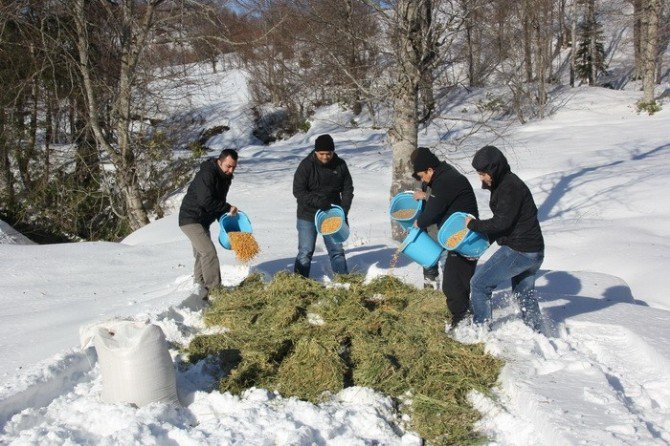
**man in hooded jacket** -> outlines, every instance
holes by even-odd
[[[413,194],[415,199],[427,199],[424,209],[415,222],[415,226],[425,230],[433,223],[439,227],[455,212],[465,212],[478,217],[478,211],[476,199],[473,189],[466,177],[446,162],[441,162],[427,147],[419,147],[411,155],[414,173],[424,184],[430,187],[430,198],[424,191],[417,191]],[[453,251],[448,251],[443,270],[442,290],[446,298],[448,308],[452,315],[452,327],[456,326],[466,315],[469,307],[470,281],[478,260],[466,258]]]
[[[335,152],[334,141],[330,135],[326,134],[317,137],[314,148],[300,163],[294,175],[293,188],[293,193],[297,200],[298,253],[294,265],[294,272],[308,278],[317,237],[317,232],[314,220],[316,212],[320,210],[327,211],[334,205],[341,206],[347,216],[351,206],[354,194],[353,182],[346,163]],[[328,252],[332,269],[335,274],[347,274],[348,270],[343,245],[334,241],[329,237],[323,237]]]
[[[485,220],[466,219],[466,226],[470,229],[487,235],[491,242],[496,241],[501,247],[483,264],[478,267],[471,281],[471,307],[474,323],[485,324],[492,320],[491,298],[493,290],[502,282],[511,280],[512,290],[520,305],[524,322],[536,331],[541,331],[541,315],[535,291],[535,283],[536,275],[544,259],[544,241],[537,215],[537,209],[530,191],[526,184],[512,172],[505,156],[497,147],[488,145],[478,150],[473,158],[472,165],[478,173],[484,189],[489,189],[491,193],[489,204],[493,214],[492,218]]]
[[[237,166],[238,153],[231,149],[224,149],[218,158],[210,158],[201,163],[200,168],[189,186],[181,204],[178,221],[180,228],[189,239],[192,245],[195,259],[194,270],[194,281],[202,287],[203,299],[207,299],[210,291],[221,285],[220,265],[215,246],[210,237],[209,226],[225,213],[236,214],[238,209],[227,202],[227,195],[233,178],[233,174]]]

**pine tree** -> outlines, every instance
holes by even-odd
[[[577,76],[583,81],[587,81],[589,85],[594,85],[596,79],[599,74],[605,74],[607,69],[605,61],[605,54],[603,42],[603,32],[602,25],[595,16],[593,18],[587,19],[579,25],[579,35],[576,66]]]

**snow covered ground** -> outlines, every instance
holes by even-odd
[[[549,444],[670,444],[670,297],[664,286],[670,264],[670,210],[664,197],[670,165],[670,106],[652,117],[636,114],[632,106],[641,93],[584,87],[562,91],[563,106],[549,119],[514,128],[510,137],[498,145],[508,156],[512,169],[528,182],[538,205],[547,248],[538,289],[548,328],[546,335],[534,334],[520,322],[507,288],[496,292],[493,331],[481,334],[466,326],[455,334],[463,342],[485,341],[488,351],[507,360],[493,399],[473,393],[470,400],[484,415],[479,427],[495,444],[514,445]],[[191,282],[192,252],[174,213],[131,234],[123,243],[26,244],[4,224],[0,228],[0,427],[0,444],[191,444],[290,445],[421,444],[416,435],[399,430],[390,399],[364,388],[345,389],[328,402],[317,406],[255,388],[241,397],[209,391],[214,384],[205,365],[177,367],[177,381],[182,408],[156,404],[140,408],[100,401],[102,384],[94,350],[79,348],[79,329],[117,316],[150,321],[162,327],[169,341],[184,344],[203,326],[201,306]],[[391,157],[382,131],[349,125],[351,116],[332,107],[319,110],[308,133],[268,147],[256,145],[245,128],[249,114],[243,74],[232,72],[210,87],[196,103],[206,108],[210,120],[232,126],[212,146],[217,151],[228,144],[240,148],[240,162],[228,200],[250,215],[262,253],[249,268],[237,263],[230,251],[219,250],[224,283],[235,285],[253,269],[271,274],[291,267],[296,253],[295,202],[291,192],[292,173],[320,133],[332,133],[338,153],[349,163],[356,191],[350,218],[351,235],[346,244],[349,267],[371,276],[386,274],[396,245],[391,239],[387,212]],[[481,190],[469,163],[473,152],[489,141],[481,139],[447,158],[467,174],[476,189],[482,216],[488,215],[488,192]],[[402,256],[393,273],[409,283],[421,284],[421,268]],[[319,242],[311,275],[328,281],[329,267],[323,243]],[[435,131],[424,133],[422,144],[434,144]],[[175,213],[183,193],[170,198]]]

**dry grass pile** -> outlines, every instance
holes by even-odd
[[[236,393],[253,386],[277,390],[282,394],[316,402],[346,387],[357,385],[369,387],[394,397],[400,402],[399,409],[410,416],[409,429],[415,430],[431,444],[469,444],[483,440],[472,428],[479,415],[467,402],[466,395],[472,388],[487,393],[496,380],[501,366],[499,360],[485,354],[481,345],[462,345],[444,334],[446,308],[442,294],[432,290],[419,290],[388,275],[365,284],[361,275],[340,276],[334,281],[348,284],[327,287],[293,274],[280,273],[266,285],[260,276],[251,276],[233,290],[222,290],[215,298],[205,317],[207,324],[224,326],[231,329],[230,333],[196,337],[187,349],[193,361],[207,356],[220,358],[222,367],[233,370],[220,381],[219,389]]]

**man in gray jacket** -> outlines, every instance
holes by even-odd
[[[224,149],[218,158],[209,158],[202,163],[194,179],[189,186],[180,208],[179,217],[179,226],[189,239],[192,245],[195,259],[194,270],[194,281],[203,288],[203,299],[207,300],[210,291],[221,285],[220,266],[215,246],[210,237],[209,226],[225,213],[236,214],[238,209],[226,201],[228,192],[233,178],[233,174],[237,166],[238,155],[236,151],[231,149]]]

